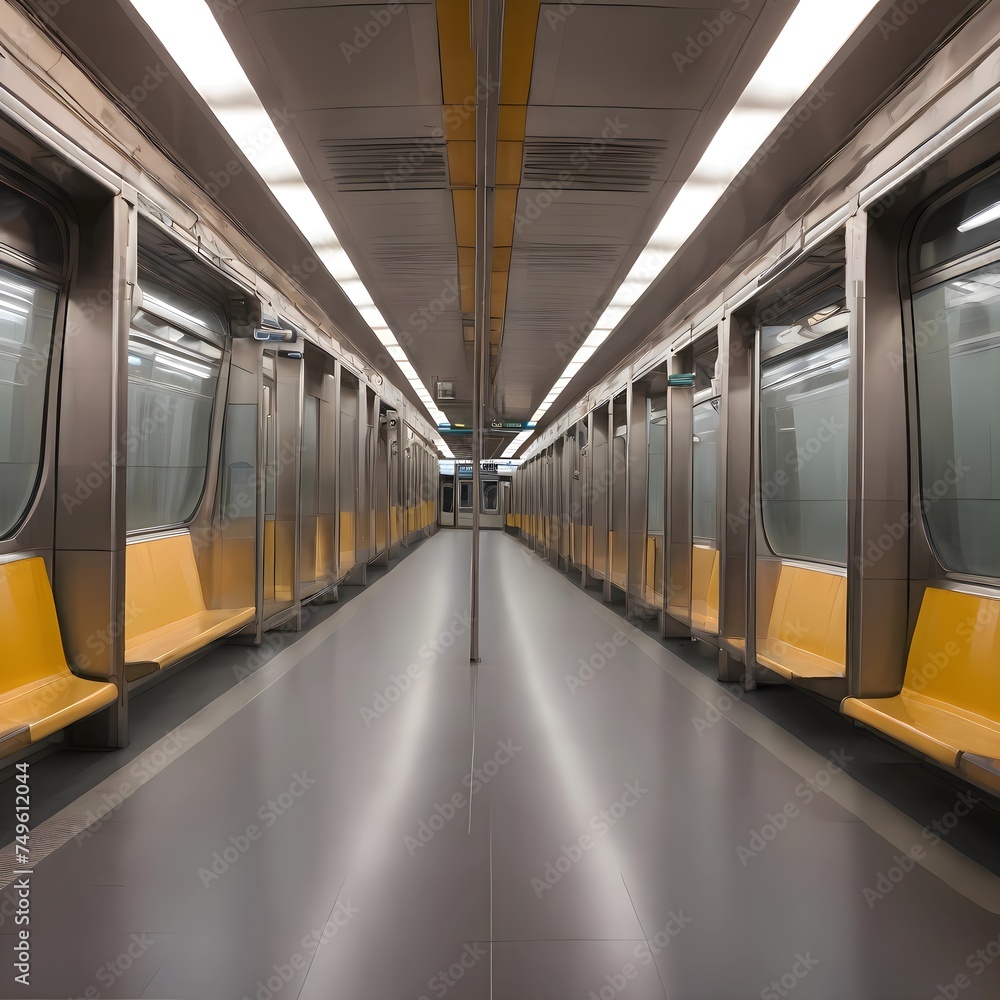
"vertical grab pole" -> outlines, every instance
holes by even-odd
[[[490,312],[498,117],[498,100],[502,28],[502,0],[476,0],[473,7],[477,76],[476,160],[477,174],[476,197],[476,241],[473,424],[472,452],[473,462],[473,503],[470,660],[479,663],[480,559],[481,464],[483,447],[483,431],[490,348]]]

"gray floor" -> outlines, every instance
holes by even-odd
[[[654,1000],[735,1000],[794,996],[797,1000],[995,998],[1000,984],[1000,919],[948,884],[948,842],[922,841],[931,870],[893,868],[900,850],[873,830],[844,775],[825,767],[804,784],[800,757],[781,759],[754,735],[753,708],[716,717],[695,683],[711,682],[668,652],[653,656],[639,637],[508,537],[493,533],[483,539],[483,663],[472,671],[461,617],[467,609],[469,533],[445,530],[322,626],[351,613],[324,642],[142,786],[96,828],[52,852],[31,875],[32,985],[14,984],[11,959],[17,926],[0,906],[0,996],[171,998],[175,1000],[404,1000],[437,997],[509,1000]],[[608,665],[581,673],[580,659]],[[252,679],[219,697],[235,699]],[[470,808],[469,768],[478,776]]]

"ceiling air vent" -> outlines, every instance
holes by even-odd
[[[339,191],[371,191],[429,189],[447,188],[446,146],[443,140],[414,138],[383,141],[349,141],[329,139],[318,141]]]
[[[591,139],[568,138],[560,139],[526,138],[524,146],[524,166],[522,188],[559,183],[562,187],[580,190],[642,192],[650,190],[652,179],[660,172],[669,143],[665,140],[649,139],[598,141]]]

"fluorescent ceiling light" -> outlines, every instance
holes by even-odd
[[[566,383],[563,378],[576,372],[587,361],[712,210],[726,190],[817,77],[875,7],[875,0],[840,0],[836,5],[824,0],[800,0],[743,93],[707,147],[697,166],[672,202],[656,230],[605,311],[571,361],[580,367],[568,369],[555,385],[556,396]],[[961,224],[962,231],[1000,219],[1000,203]],[[548,396],[532,419],[538,420],[552,405]],[[504,454],[512,454],[528,434],[517,437]]]
[[[275,123],[268,114],[210,10],[207,0],[130,0],[133,5],[204,100],[307,241],[311,243],[320,262],[339,283],[384,346],[402,348],[385,323],[316,198],[304,180],[279,133],[287,123]],[[439,409],[430,416],[448,422]],[[409,382],[422,385],[415,376]]]
[[[960,223],[957,228],[959,232],[965,233],[983,226],[1000,219],[1000,202],[998,202]]]

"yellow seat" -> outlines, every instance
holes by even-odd
[[[130,680],[158,669],[163,669],[196,652],[212,642],[236,631],[254,619],[254,607],[214,610],[206,608],[190,535],[186,533],[129,543],[126,552],[126,608],[125,649],[126,675]]]
[[[71,672],[65,657],[52,593],[43,558],[33,556],[0,565],[0,663],[3,667],[0,695],[0,753],[11,753],[48,736],[116,701],[118,694],[116,684],[82,678]]]
[[[1000,600],[960,592],[926,588],[910,646],[901,693],[893,697],[872,699],[846,698],[841,707],[847,715],[881,731],[946,766],[958,768],[963,753],[1000,761],[1000,605]]]
[[[340,511],[340,573],[342,577],[354,567],[356,562],[355,553],[355,529],[353,511]]]
[[[706,632],[717,633],[719,626],[719,550],[696,544],[692,551],[691,623],[693,628]]]
[[[657,579],[658,562],[657,558],[658,546],[658,536],[647,535],[646,540],[644,585],[644,599],[651,604],[655,604],[657,597],[655,586]]]
[[[846,648],[846,577],[819,570],[782,564],[766,634],[757,638],[757,659],[763,665],[788,679],[841,678],[845,676]]]

